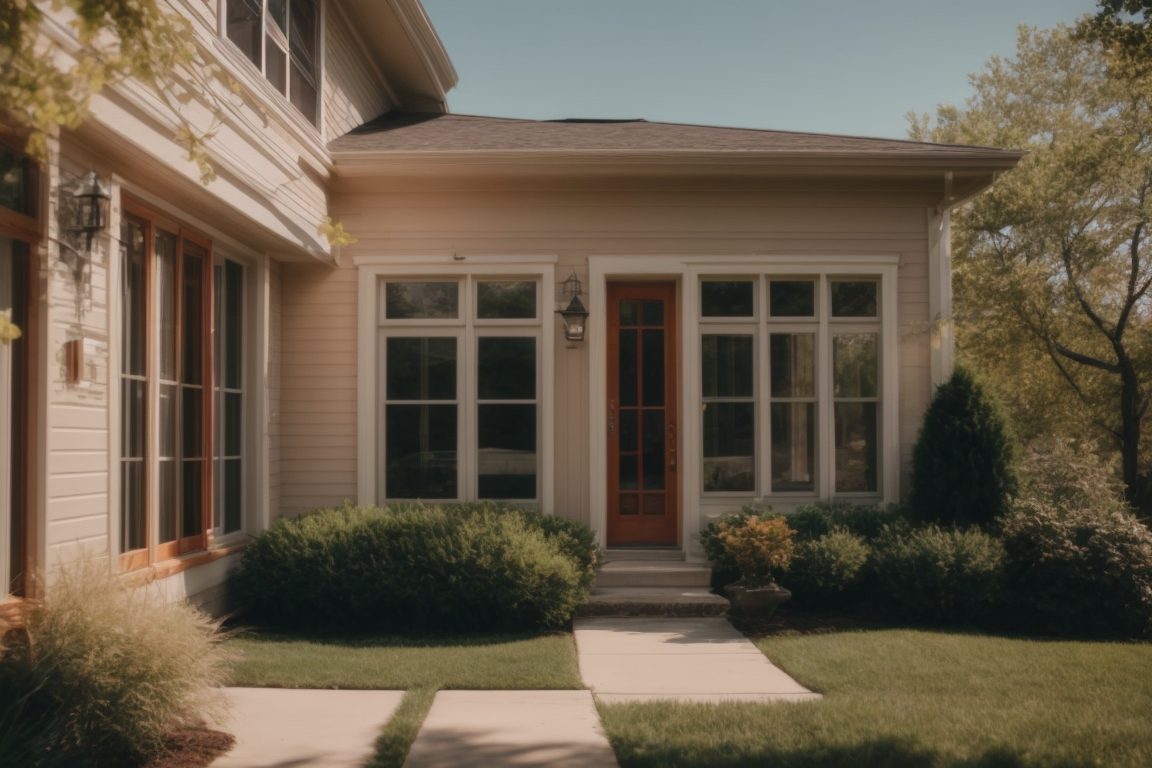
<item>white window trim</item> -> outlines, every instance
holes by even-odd
[[[384,503],[377,482],[380,463],[377,419],[379,376],[378,343],[380,282],[388,278],[442,277],[457,280],[497,277],[530,277],[539,281],[538,306],[539,325],[508,321],[508,325],[474,324],[470,333],[464,333],[464,313],[471,311],[473,296],[462,296],[460,303],[461,320],[432,321],[423,325],[447,336],[452,327],[460,329],[461,345],[475,344],[480,335],[491,335],[499,328],[507,328],[511,335],[525,334],[533,328],[539,328],[540,350],[538,369],[539,502],[542,513],[552,514],[554,509],[555,417],[554,387],[556,319],[547,300],[555,283],[556,256],[513,256],[440,254],[431,256],[374,256],[353,258],[353,264],[358,268],[357,397],[357,500],[362,506]],[[475,426],[459,422],[462,429],[457,440],[468,440],[468,451],[459,451],[464,480],[458,489],[464,499],[474,483],[472,448]],[[474,357],[472,351],[464,347],[461,361],[466,366]],[[458,377],[458,387],[465,376],[474,376],[473,372],[465,370]],[[395,326],[400,330],[410,324]]]
[[[160,212],[197,229],[212,240],[214,256],[234,260],[246,267],[246,307],[251,307],[250,318],[245,321],[245,348],[252,351],[246,358],[244,373],[251,385],[246,387],[244,449],[249,452],[244,473],[244,508],[241,530],[211,540],[209,549],[231,546],[267,528],[271,522],[270,497],[270,439],[269,435],[270,409],[267,399],[267,375],[269,359],[270,301],[270,271],[265,257],[198,219],[184,214],[154,195],[126,184],[121,177],[113,176],[111,183],[112,204],[108,231],[119,234],[123,214],[122,193],[127,192]],[[110,340],[108,347],[108,374],[111,385],[108,397],[109,457],[109,550],[114,564],[123,552],[121,548],[120,396],[121,332],[122,312],[121,301],[108,301]],[[107,285],[118,291],[121,278],[119,243],[114,234],[107,261]],[[149,415],[149,430],[158,422]],[[149,507],[149,516],[156,510]]]
[[[607,354],[606,304],[608,280],[663,279],[677,281],[680,298],[680,390],[682,394],[678,450],[684,456],[684,446],[702,446],[702,427],[699,417],[701,397],[699,340],[702,330],[699,301],[694,289],[702,277],[730,276],[745,277],[753,273],[803,277],[837,277],[866,276],[880,278],[881,381],[878,493],[857,497],[841,494],[841,498],[856,498],[892,503],[900,499],[899,397],[899,353],[897,315],[897,275],[899,255],[796,255],[774,254],[716,257],[658,254],[589,255],[588,305],[593,314],[587,330],[589,413],[589,521],[603,547],[607,521],[607,467],[603,457],[607,439],[607,401],[602,362]],[[703,557],[695,537],[706,515],[699,460],[685,461],[681,481],[681,542],[692,560]],[[829,404],[818,408],[818,483],[830,488],[833,450],[826,436],[831,435],[831,376],[817,374],[822,383],[817,402]],[[818,349],[831,349],[828,313],[819,312]],[[720,496],[724,511],[731,511],[735,496]],[[832,498],[832,494],[822,491],[812,498]],[[766,327],[757,333],[765,338]]]

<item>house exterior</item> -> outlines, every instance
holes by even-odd
[[[174,2],[170,5],[193,20],[200,44],[240,87],[203,106],[219,123],[206,148],[219,177],[206,185],[173,134],[173,116],[138,83],[106,88],[82,128],[62,135],[41,165],[22,157],[18,133],[0,137],[0,301],[24,335],[0,350],[0,568],[13,596],[36,591],[32,573],[95,554],[174,597],[215,605],[246,541],[280,516],[345,502],[505,499],[590,523],[606,547],[658,546],[701,557],[695,534],[710,517],[758,500],[783,509],[814,500],[898,501],[906,490],[912,444],[932,389],[951,368],[948,211],[1018,162],[1018,152],[899,141],[625,121],[531,121],[451,115],[444,104],[456,73],[417,0],[290,0],[282,20],[267,1]],[[74,241],[72,190],[93,170],[111,193],[110,222],[87,249]],[[589,314],[583,340],[566,340],[561,316],[577,287]],[[358,242],[335,248],[317,231],[327,218],[340,222]],[[51,31],[63,46],[74,44],[62,19]]]

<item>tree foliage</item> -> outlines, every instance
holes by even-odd
[[[931,140],[1024,149],[1030,153],[989,191],[958,211],[954,221],[955,286],[960,354],[997,381],[997,390],[1015,392],[1010,402],[1025,413],[1021,421],[1038,432],[1055,427],[1074,433],[1089,424],[1118,454],[1129,501],[1138,502],[1146,465],[1140,450],[1152,383],[1152,249],[1148,242],[1152,204],[1152,72],[1133,67],[1118,68],[1110,44],[1066,27],[1045,31],[1021,28],[1015,59],[994,58],[971,81],[976,93],[963,108],[940,107],[933,128],[925,121],[913,127],[913,134]]]
[[[6,121],[27,132],[27,152],[40,161],[46,156],[47,140],[64,128],[76,128],[88,115],[92,98],[107,85],[130,79],[142,82],[165,104],[178,121],[177,137],[197,164],[204,182],[215,176],[203,146],[213,133],[214,126],[198,126],[185,115],[184,107],[196,97],[211,97],[211,82],[219,73],[200,53],[189,21],[165,9],[159,0],[58,0],[52,4],[27,0],[8,0],[0,4],[0,109]],[[61,44],[65,34],[74,35],[79,45]],[[65,20],[67,30],[57,29],[58,21]]]
[[[958,369],[949,380],[939,387],[926,413],[914,451],[912,481],[909,502],[910,511],[918,519],[947,525],[966,526],[974,524],[986,527],[1006,513],[1017,488],[1013,465],[1013,449],[1005,424],[994,403],[966,370]]]

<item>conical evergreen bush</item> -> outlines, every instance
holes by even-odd
[[[963,527],[975,524],[985,528],[1006,512],[1018,488],[1013,465],[1013,447],[1005,422],[993,401],[967,371],[958,368],[950,379],[939,387],[925,415],[914,451],[912,483],[909,505],[914,518],[949,526]]]

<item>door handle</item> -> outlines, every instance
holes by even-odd
[[[613,434],[615,432],[616,418],[616,405],[614,400],[610,400],[608,404],[608,416],[607,429],[609,434]]]
[[[676,425],[673,423],[668,423],[666,427],[668,450],[669,471],[676,470],[677,462]]]

